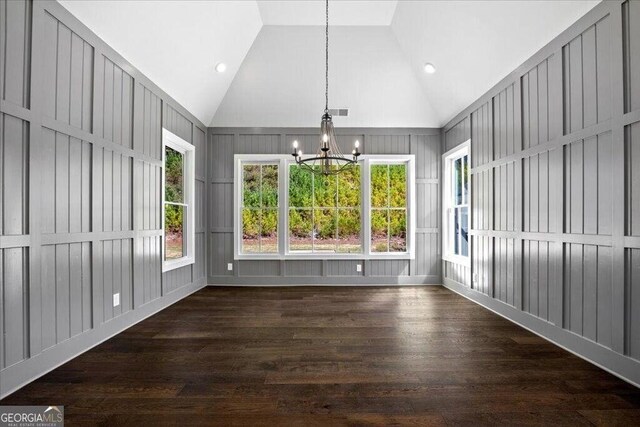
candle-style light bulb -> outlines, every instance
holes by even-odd
[[[303,153],[302,150],[299,150],[298,153],[298,157],[301,157]]]
[[[323,142],[326,142],[324,143],[328,142],[328,138],[329,139],[327,134],[325,134],[327,133],[323,134]]]
[[[297,140],[294,140],[293,143],[293,148],[296,149],[298,148],[299,144]]]
[[[359,148],[360,144],[358,139],[354,143],[354,148],[352,152],[354,158],[354,162],[358,158],[360,154],[359,152]]]

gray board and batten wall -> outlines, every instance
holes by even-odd
[[[444,285],[636,384],[640,384],[640,1],[603,1],[453,119],[444,128],[443,151],[448,150],[471,138],[472,178],[471,267],[443,262]]]
[[[338,128],[337,135],[342,152],[350,152],[355,140],[360,140],[362,154],[414,154],[416,161],[416,259],[364,260],[345,259],[283,260],[234,260],[233,228],[234,224],[234,154],[289,154],[293,139],[298,140],[304,153],[316,152],[319,138],[318,129],[310,128],[209,128],[209,180],[209,249],[208,284],[259,285],[294,285],[298,284],[331,285],[430,284],[442,284],[439,225],[440,221],[440,183],[441,130],[426,128]],[[233,270],[228,270],[228,263],[233,264]],[[362,271],[357,271],[357,264],[362,265]]]
[[[340,129],[345,148],[360,138],[365,154],[416,154],[417,206],[416,260],[333,260],[233,261],[233,154],[288,154],[293,135],[315,149],[317,129],[277,128],[209,129],[104,43],[57,2],[0,0],[0,152],[0,311],[0,397],[7,394],[62,363],[207,284],[345,284],[440,283],[634,383],[640,384],[640,51],[640,2],[614,1],[601,3],[441,129]],[[196,264],[162,274],[161,226],[161,130],[163,126],[196,146]],[[441,154],[471,138],[472,171],[471,266],[466,267],[441,260]],[[118,308],[110,303],[114,291],[122,295]]]
[[[206,285],[206,127],[114,51],[56,1],[0,1],[0,137],[0,187],[2,204],[0,211],[0,397],[7,394],[89,348]],[[196,264],[162,273],[161,203],[162,127],[195,145],[199,157],[196,167]],[[112,295],[120,292],[120,306],[113,307]]]

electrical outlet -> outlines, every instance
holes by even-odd
[[[117,293],[113,295],[113,306],[116,307],[120,305],[120,293]]]
[[[233,263],[228,263],[227,265],[227,269],[228,271],[232,271],[233,269]]]
[[[356,271],[358,272],[362,272],[362,266],[361,264],[357,264],[356,267]]]
[[[477,282],[478,280],[478,275],[479,274],[475,273],[473,275],[473,282]]]

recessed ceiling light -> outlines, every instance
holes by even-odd
[[[425,63],[424,67],[424,71],[429,74],[432,74],[436,72],[436,70],[435,66],[431,63]]]
[[[221,62],[222,63],[218,63],[215,67],[215,70],[220,73],[221,73],[225,72],[227,67],[226,64]]]

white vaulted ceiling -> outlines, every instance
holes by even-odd
[[[325,79],[324,28],[320,26],[265,26],[258,36],[214,117],[213,126],[267,127],[318,126],[325,103],[324,91]],[[331,28],[329,108],[350,108],[349,117],[335,117],[336,126],[363,127],[419,127],[425,125],[425,119],[436,116],[437,112],[424,92],[410,65],[406,60],[389,26],[347,26]]]
[[[392,25],[396,37],[413,70],[421,70],[425,62],[431,62],[437,66],[437,73],[428,76],[423,73],[419,79],[424,89],[424,93],[437,108],[441,126],[445,124],[459,112],[478,98],[592,8],[598,1],[467,1],[399,2]]]
[[[337,26],[386,26],[391,25],[398,1],[361,1],[341,0],[330,2],[330,24]],[[282,1],[271,0],[267,1],[257,1],[262,19],[264,25],[291,25],[295,26],[306,25],[313,25],[324,26],[326,6],[323,0],[292,1],[288,0]]]
[[[256,1],[249,1],[109,0],[59,0],[61,4],[133,65],[204,123],[209,124],[251,45],[262,27],[262,22]],[[227,63],[227,70],[224,74],[215,72],[215,65],[219,62]]]
[[[323,106],[324,90],[324,1],[97,1],[59,0],[67,9],[148,77],[206,124],[217,126],[316,126]],[[364,1],[330,0],[330,107],[350,107],[350,117],[335,119],[338,126],[359,126],[440,127],[593,7],[599,1]],[[424,62],[432,62],[438,71],[430,76],[423,72]],[[215,73],[214,68],[219,61],[228,65],[226,73]]]

